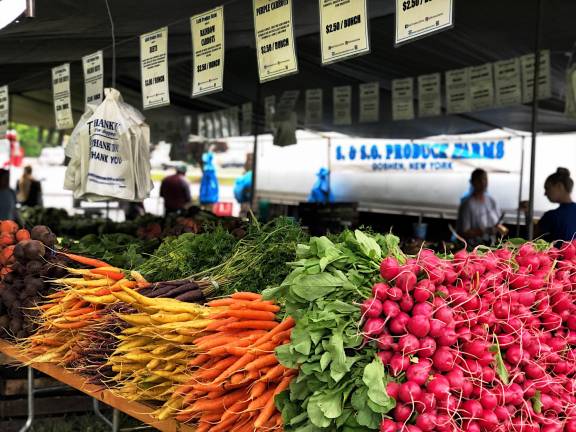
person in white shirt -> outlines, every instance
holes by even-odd
[[[494,198],[487,194],[488,178],[486,171],[479,169],[475,169],[472,174],[470,180],[472,188],[471,194],[462,201],[458,213],[458,221],[457,228],[458,234],[466,240],[469,246],[475,246],[481,244],[492,244],[495,240],[502,213]]]

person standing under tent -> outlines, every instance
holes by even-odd
[[[28,207],[41,207],[43,204],[41,182],[34,178],[32,174],[32,166],[26,166],[22,175],[17,184],[16,194],[18,202],[23,206]]]
[[[176,173],[167,177],[161,182],[160,195],[164,200],[165,214],[175,213],[185,210],[190,206],[192,199],[189,184],[185,177],[187,169],[184,165],[176,168]]]
[[[500,231],[499,224],[502,214],[494,198],[487,194],[488,178],[486,171],[482,169],[477,169],[472,172],[470,180],[472,189],[470,195],[463,199],[459,207],[457,228],[458,234],[464,238],[471,247],[483,244],[491,244],[496,240],[496,234]]]
[[[10,188],[9,183],[10,179],[10,175],[9,171],[4,169],[0,169],[0,220],[12,220],[16,221],[18,219],[17,206],[17,201],[15,192]]]
[[[567,241],[572,241],[576,236],[576,204],[572,200],[571,194],[574,186],[574,182],[568,169],[559,167],[556,172],[550,175],[547,179],[544,186],[545,190],[545,195],[551,203],[559,204],[558,208],[546,212],[536,225],[535,230],[536,237],[541,237],[545,240],[551,242],[560,240]]]

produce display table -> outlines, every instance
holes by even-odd
[[[173,420],[166,420],[162,421],[158,420],[152,416],[153,408],[137,402],[132,402],[115,395],[110,391],[94,385],[87,382],[85,378],[72,373],[62,368],[52,364],[46,363],[34,363],[29,366],[48,375],[57,380],[86,394],[134,418],[163,432],[192,432],[196,429]],[[30,362],[30,358],[21,354],[15,346],[5,341],[0,340],[0,352],[13,359],[25,365]],[[29,414],[29,423],[31,418]],[[30,401],[30,393],[28,396]]]

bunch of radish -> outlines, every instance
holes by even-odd
[[[516,249],[505,248],[487,252],[458,252],[452,260],[440,259],[432,251],[422,250],[417,257],[401,265],[393,258],[386,258],[379,269],[384,282],[374,284],[371,297],[362,304],[364,337],[379,348],[379,355],[393,381],[389,382],[387,391],[398,403],[381,424],[381,432],[406,432],[453,431],[576,432],[576,244],[569,244],[539,252],[530,243]]]

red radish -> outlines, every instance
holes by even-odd
[[[429,358],[433,355],[436,349],[436,344],[435,340],[431,337],[424,337],[420,342],[420,348],[418,354],[420,357]]]
[[[389,329],[392,334],[396,335],[400,335],[406,333],[406,326],[410,318],[406,313],[400,312],[395,318],[390,321],[389,325]]]
[[[379,336],[382,332],[384,328],[385,324],[384,320],[380,318],[369,318],[366,322],[363,328],[364,334],[368,337],[374,338]]]
[[[381,423],[379,428],[379,432],[397,432],[398,428],[395,422],[389,419],[383,419]]]
[[[390,381],[387,385],[386,390],[387,394],[391,397],[397,400],[400,387],[400,384],[394,381]]]
[[[419,302],[423,302],[427,301],[431,297],[432,293],[429,289],[424,286],[419,284],[419,285],[415,287],[413,294],[415,301]]]
[[[379,282],[381,283],[375,283],[372,288],[372,297],[376,298],[382,302],[386,300],[387,300],[387,291],[389,287],[387,284],[383,283]]]
[[[434,308],[432,304],[425,302],[423,303],[416,303],[412,309],[412,315],[420,315],[424,316],[428,318],[432,316],[433,314]]]
[[[440,347],[435,351],[433,358],[433,363],[435,368],[440,371],[444,372],[448,372],[453,368],[454,364],[454,356],[451,351],[448,347]]]
[[[377,342],[377,347],[382,350],[388,350],[392,348],[394,344],[394,342],[392,336],[384,332],[379,335]]]
[[[432,364],[427,360],[422,360],[416,364],[412,364],[407,368],[406,373],[406,377],[408,381],[411,381],[419,385],[424,385],[428,379]]]
[[[430,336],[435,337],[440,337],[444,332],[446,327],[445,323],[439,320],[435,319],[431,319],[430,322],[430,333],[429,331]]]
[[[479,400],[484,410],[488,410],[491,411],[495,409],[497,407],[498,403],[498,399],[496,395],[490,390],[486,389],[483,389]]]
[[[364,301],[361,306],[361,312],[363,317],[372,318],[379,318],[382,313],[382,305],[381,301],[376,298],[372,298]]]
[[[431,393],[425,392],[420,400],[421,404],[416,405],[416,410],[420,413],[432,413],[436,408],[437,403],[436,402],[436,397]]]
[[[384,365],[388,365],[393,355],[394,354],[390,351],[381,351],[377,354],[380,359]]]
[[[437,344],[441,346],[449,346],[453,345],[457,342],[458,338],[458,336],[453,329],[449,328],[447,328],[437,339]]]
[[[396,408],[394,410],[394,418],[399,422],[403,422],[407,421],[410,417],[412,413],[412,408],[410,405],[406,404],[397,404]]]
[[[404,296],[403,296],[399,303],[400,309],[405,312],[408,313],[411,311],[414,305],[414,301],[411,296],[407,295],[406,295]]]
[[[479,401],[473,400],[468,400],[463,402],[461,406],[462,411],[464,412],[465,418],[470,419],[480,419],[483,412],[483,408]]]
[[[413,272],[404,270],[397,277],[395,282],[395,286],[401,289],[405,293],[409,292],[413,290],[417,282],[417,277]]]
[[[420,344],[418,338],[411,334],[407,334],[400,337],[398,341],[397,348],[403,355],[407,355],[416,354],[420,347]]]
[[[507,409],[503,406],[499,406],[495,407],[494,412],[500,422],[502,422],[510,419],[510,414]]]
[[[410,363],[409,358],[402,355],[398,353],[393,355],[390,361],[390,368],[393,376],[396,376],[407,369]]]
[[[390,287],[387,291],[387,296],[389,300],[396,301],[400,301],[403,295],[403,293],[401,289],[397,287]]]
[[[417,315],[410,318],[406,326],[407,330],[413,335],[419,338],[423,338],[427,336],[430,330],[430,322],[428,318],[422,315]]]
[[[394,318],[401,312],[399,307],[397,303],[393,301],[389,300],[387,300],[382,303],[382,311],[384,316],[388,318]]]
[[[448,380],[444,376],[436,374],[428,383],[427,386],[427,391],[433,394],[439,400],[444,400],[449,396],[450,392],[450,384]]]
[[[416,383],[412,381],[407,381],[400,386],[400,389],[398,394],[399,398],[402,402],[413,404],[414,402],[419,401],[422,395],[422,390],[420,386]]]
[[[394,279],[398,275],[400,271],[400,267],[398,261],[393,257],[387,257],[381,262],[380,267],[380,273],[382,277],[387,280]]]
[[[441,307],[435,312],[434,317],[434,318],[443,322],[448,325],[452,323],[454,320],[453,314],[451,309],[447,307]]]
[[[416,426],[417,426],[424,432],[428,432],[433,431],[435,427],[436,421],[437,420],[435,415],[426,413],[424,413],[419,415],[416,419]]]

